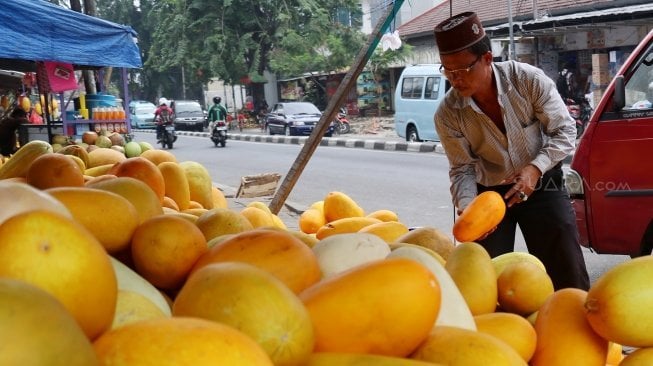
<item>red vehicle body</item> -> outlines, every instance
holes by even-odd
[[[612,80],[597,106],[579,143],[566,178],[566,184],[572,198],[582,245],[601,253],[637,256],[650,254],[653,247],[653,109],[650,102],[653,102],[652,90],[647,88],[653,87],[653,30],[639,44]]]

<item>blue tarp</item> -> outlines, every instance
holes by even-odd
[[[139,48],[136,43],[136,33],[131,27],[117,24],[99,18],[93,17],[58,6],[43,0],[0,0],[0,34],[2,35],[0,43],[0,58],[19,60],[44,61],[57,61],[79,65],[101,67],[107,66],[133,68],[140,68],[142,64]]]

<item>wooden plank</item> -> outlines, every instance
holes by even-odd
[[[249,198],[273,195],[277,188],[281,175],[277,173],[264,173],[262,174],[246,176],[241,177],[241,182],[235,196],[237,198]]]
[[[335,119],[340,107],[342,106],[349,91],[355,84],[358,77],[364,68],[379,42],[383,32],[387,29],[402,5],[404,0],[395,0],[393,6],[388,6],[384,15],[376,25],[367,42],[360,50],[352,66],[348,71],[331,99],[325,111],[309,137],[299,153],[295,161],[289,170],[275,195],[270,203],[269,207],[272,212],[276,214],[279,212],[315,150],[319,144],[331,121]]]

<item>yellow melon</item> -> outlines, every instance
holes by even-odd
[[[403,358],[367,354],[335,353],[323,352],[318,352],[312,354],[308,362],[303,365],[306,366],[434,366],[433,363]]]
[[[208,265],[193,273],[175,298],[172,312],[176,316],[189,316],[203,318],[232,326],[249,336],[263,348],[276,366],[303,365],[313,350],[314,344],[313,327],[308,312],[296,295],[282,282],[268,272],[246,263],[228,262]]]
[[[93,339],[110,327],[113,318],[117,295],[117,281],[108,255],[100,243],[80,224],[73,220],[48,211],[30,211],[12,217],[0,225],[0,277],[14,278],[28,282],[47,291],[60,301],[75,318],[89,338]]]
[[[355,233],[367,226],[382,222],[376,218],[364,217],[346,217],[348,218],[343,218],[332,221],[323,226],[315,233],[317,238],[321,240],[335,234],[350,233]]]
[[[184,161],[179,163],[179,165],[185,172],[189,186],[190,192],[190,200],[200,203],[203,208],[210,209],[214,207],[212,187],[213,185],[210,174],[206,168],[198,162],[190,161]]]
[[[406,243],[418,245],[425,247],[434,251],[444,258],[446,260],[454,248],[453,240],[443,232],[435,227],[418,227],[404,234],[395,240],[395,243]]]
[[[537,335],[535,330],[531,324],[524,318],[516,314],[501,312],[492,313],[477,315],[474,318],[478,331],[484,333],[491,335],[503,341],[513,348],[527,363],[534,354],[537,341]]]
[[[309,311],[314,326],[316,337],[315,352],[328,352],[367,353],[389,356],[404,357],[410,353],[426,338],[436,319],[440,305],[441,293],[435,276],[424,266],[410,259],[397,258],[379,260],[358,266],[333,277],[318,282],[301,293],[300,297]]]
[[[215,208],[206,211],[199,216],[196,222],[197,227],[202,231],[207,241],[209,241],[215,237],[227,234],[234,234],[243,232],[254,228],[248,219],[242,213],[226,208]]]
[[[537,311],[554,291],[553,282],[546,272],[537,265],[527,261],[508,264],[497,279],[498,301],[502,310],[525,316]]]
[[[525,261],[530,262],[536,265],[546,272],[546,268],[539,258],[527,252],[515,251],[502,254],[492,258],[492,262],[495,268],[495,272],[498,278],[501,273],[505,267],[509,264],[517,262],[521,262]]]
[[[638,347],[653,347],[653,334],[649,327],[653,325],[653,315],[649,310],[653,304],[653,289],[650,285],[650,281],[653,276],[653,256],[640,257],[618,264],[598,278],[588,292],[585,307],[587,311],[587,318],[593,329],[605,339],[627,346]]]
[[[109,253],[115,253],[128,247],[132,236],[138,224],[138,213],[134,205],[122,196],[113,192],[97,189],[82,187],[60,187],[46,190],[46,192],[64,204],[72,214],[76,221],[80,223],[96,237]]]
[[[375,235],[379,237],[387,243],[391,243],[401,236],[409,231],[407,226],[401,222],[395,221],[385,221],[367,226],[359,230],[358,232],[363,233],[367,233]]]
[[[623,358],[623,360],[617,365],[622,366],[642,366],[653,365],[653,348],[641,348],[635,350],[635,351]]]
[[[139,293],[126,290],[119,290],[118,293],[115,313],[111,328],[112,329],[138,321],[156,318],[166,317],[167,315],[155,304],[151,300]]]
[[[486,365],[525,366],[528,365],[517,352],[506,343],[491,335],[477,331],[447,326],[436,326],[426,339],[411,356],[411,358],[452,366]]]
[[[285,283],[293,292],[298,293],[320,280],[321,276],[320,270],[316,256],[306,245],[287,231],[278,229],[253,229],[232,236],[219,243],[212,246],[209,251],[199,258],[192,269],[193,272],[204,266],[214,263],[233,261],[248,263],[267,271]]]
[[[494,312],[498,301],[497,282],[490,256],[482,246],[473,242],[466,242],[457,245],[449,257],[446,262],[445,267],[461,292],[473,315],[477,315],[481,314]]]
[[[586,312],[583,306],[588,292],[578,289],[566,288],[557,291],[545,302],[538,312],[535,327],[537,335],[537,344],[535,353],[531,360],[531,366],[570,365],[604,365],[607,358],[608,348],[608,341],[604,339],[592,329],[586,316]]]
[[[218,365],[225,366],[273,366],[272,362],[262,348],[249,337],[232,327],[208,320],[184,317],[165,317],[135,322],[106,332],[92,344],[102,365],[125,366],[175,366],[179,365],[210,366]]]
[[[159,198],[153,190],[145,183],[137,179],[130,177],[115,177],[117,178],[87,184],[87,187],[109,191],[122,196],[132,203],[136,209],[138,214],[138,224],[152,217],[163,214],[162,204]]]
[[[0,355],[0,365],[40,365],[63,366],[91,366],[99,364],[90,342],[71,314],[62,305],[57,299],[47,292],[26,282],[9,278],[0,278],[0,335],[0,342],[3,346]]]
[[[331,222],[340,219],[352,217],[359,217],[364,216],[364,210],[349,196],[342,192],[334,191],[328,193],[324,199],[323,208],[326,221]]]
[[[35,210],[44,210],[54,212],[72,219],[72,215],[65,205],[50,195],[27,184],[8,180],[0,180],[0,208],[0,224],[12,216],[25,212]]]
[[[299,227],[301,231],[305,233],[312,234],[316,233],[320,228],[326,224],[326,221],[323,212],[318,209],[314,208],[309,208],[300,214],[299,221]]]

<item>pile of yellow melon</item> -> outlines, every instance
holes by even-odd
[[[39,142],[23,148],[0,167],[0,318],[0,365],[305,365],[309,366],[370,365],[639,365],[652,364],[653,318],[646,310],[653,302],[653,290],[647,284],[653,272],[653,261],[648,257],[629,261],[604,274],[588,292],[571,289],[555,291],[541,261],[526,253],[511,253],[492,258],[475,242],[454,243],[448,235],[428,226],[411,230],[389,209],[367,213],[344,192],[330,192],[299,217],[299,230],[291,230],[260,201],[239,209],[231,208],[203,165],[190,161],[179,162],[169,151],[151,150],[131,159],[104,152],[85,161],[83,154],[53,152],[47,143]],[[474,230],[496,221],[467,213]],[[622,346],[638,350],[623,359]]]

